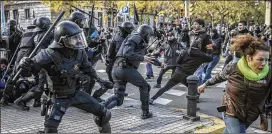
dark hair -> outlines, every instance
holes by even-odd
[[[8,60],[5,58],[0,58],[0,64],[3,64],[8,65]]]
[[[217,29],[212,29],[211,32],[215,34],[219,33],[218,32]]]
[[[243,23],[243,25],[246,25],[246,21],[239,21],[239,23]]]
[[[204,27],[205,25],[205,21],[203,19],[197,18],[195,19],[194,19],[192,23],[196,22]]]
[[[232,45],[232,50],[234,51],[238,51],[242,52],[244,56],[248,55],[251,56],[255,55],[257,51],[261,50],[264,51],[268,51],[269,53],[269,47],[261,40],[250,35],[239,35],[237,36],[231,41]]]

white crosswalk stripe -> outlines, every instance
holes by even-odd
[[[163,105],[167,105],[168,103],[172,102],[172,100],[163,98],[161,97],[157,98],[154,102],[155,103]]]
[[[185,94],[187,92],[178,90],[172,89],[170,90],[164,93],[166,93],[171,95],[180,96],[181,96]]]
[[[130,94],[129,96],[124,98],[124,101],[123,106],[140,105],[142,105],[141,104],[140,100],[136,98],[137,99],[130,98]],[[171,89],[168,91],[164,93],[167,95],[179,97],[187,94],[186,90],[184,91],[179,90],[175,89]],[[166,98],[165,96],[157,98],[154,102],[155,104],[166,105],[167,105],[173,101],[171,98]],[[212,70],[212,76],[213,76],[222,71],[223,65],[219,65],[221,66],[218,66]],[[154,72],[155,78],[148,81],[149,84],[153,83],[152,86],[155,82],[156,84],[156,77],[157,77],[159,72]],[[105,94],[100,97],[105,100],[114,94],[107,92]],[[224,88],[226,84],[226,83],[227,82],[223,82],[223,83],[218,84],[213,87]],[[166,79],[168,79],[172,76],[168,75],[172,73],[170,69],[165,75],[163,78]],[[99,73],[105,73],[106,71],[107,70],[100,69],[99,70],[95,70]],[[181,84],[180,83],[179,87],[185,89],[183,88],[188,88],[185,85]],[[143,75],[144,78],[145,76],[145,74],[141,74]],[[142,65],[146,63],[141,63]]]

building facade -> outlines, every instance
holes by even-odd
[[[55,11],[50,10],[50,8],[43,4],[41,1],[37,0],[38,1],[8,1],[5,5],[5,18],[6,22],[11,19],[13,19],[17,20],[22,28],[25,29],[31,23],[33,19],[41,17],[47,17],[54,21],[58,15],[58,12],[53,12]],[[93,19],[93,24],[95,24],[95,26],[99,26],[108,27],[111,23],[108,21],[112,19],[106,19],[108,23],[104,23],[105,19],[103,18],[107,17],[106,12],[105,12],[102,10],[94,10],[94,16],[99,19]],[[81,9],[88,13],[91,14],[91,9],[89,8],[85,8]],[[71,12],[75,10],[76,9],[71,9],[70,13]],[[63,18],[63,20],[66,20],[68,18]],[[85,16],[88,18],[88,15]]]

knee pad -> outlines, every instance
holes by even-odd
[[[117,98],[118,98],[117,101],[117,106],[121,106],[123,103],[124,99],[124,95],[122,94],[123,95],[116,94]]]
[[[124,98],[125,94],[125,90],[122,88],[115,88],[114,90],[116,99],[117,101],[117,106],[121,106],[123,103]]]

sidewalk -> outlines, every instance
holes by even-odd
[[[154,105],[156,106],[150,106],[150,110],[154,113],[154,117],[149,119],[144,120],[140,119],[141,110],[140,109],[140,102],[137,100],[128,100],[124,101],[123,106],[112,109],[112,118],[110,121],[112,129],[112,133],[192,133],[196,132],[199,133],[203,132],[206,133],[215,132],[220,133],[224,127],[223,121],[217,118],[210,116],[200,114],[201,120],[196,122],[191,122],[183,119],[183,115],[185,114],[185,111],[174,108],[169,108],[169,107]],[[40,117],[40,108],[35,108],[31,107],[30,111],[21,111],[13,108],[13,106],[9,106],[5,107],[1,107],[1,133],[35,133],[43,128],[44,117]],[[98,129],[94,123],[92,114],[86,112],[73,107],[70,107],[65,114],[61,123],[59,127],[59,133],[98,133]],[[253,129],[249,129],[248,133],[253,133],[260,132],[262,131],[254,131]]]
[[[149,106],[155,117],[148,119],[144,120],[140,119],[140,114],[141,112],[139,103],[134,101],[126,100],[123,106],[116,108],[112,109],[112,118],[110,121],[112,129],[112,133],[187,133],[195,131],[195,129],[202,128],[205,126],[209,126],[213,125],[213,121],[206,118],[201,117],[201,121],[196,122],[192,122],[185,120],[182,118],[184,114],[183,112],[172,109],[166,109],[165,107]],[[40,116],[40,109],[31,107],[30,111],[22,111],[15,109],[11,106],[1,107],[1,133],[35,133],[39,130],[43,130],[43,124],[44,118]],[[84,111],[75,108],[71,106],[67,111],[60,125],[59,129],[59,133],[97,133],[98,129],[94,123],[92,114],[87,113]]]

